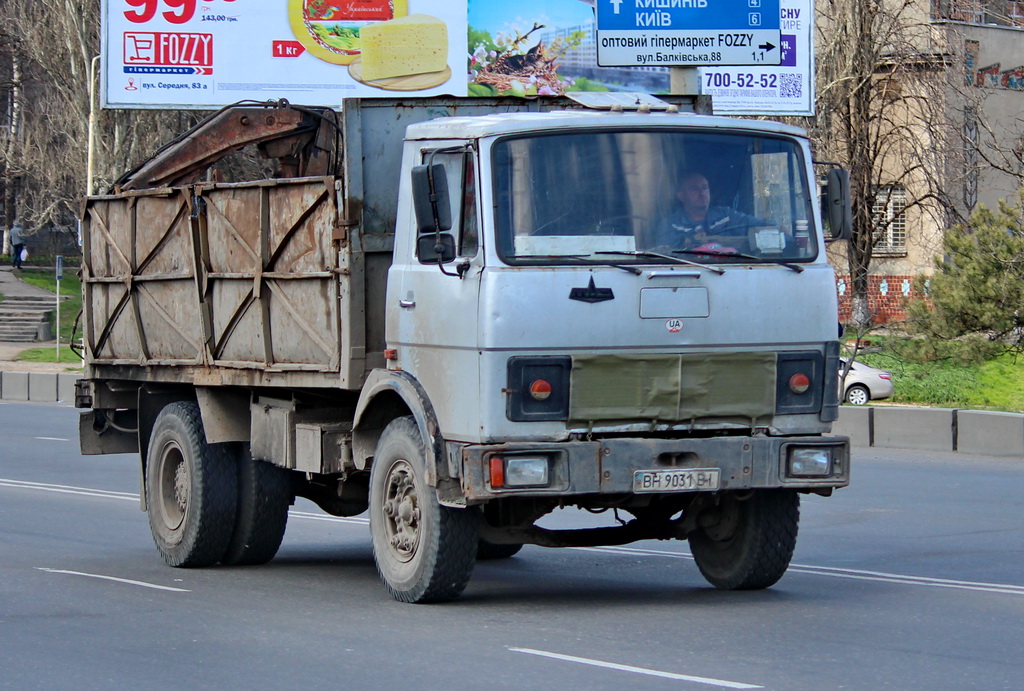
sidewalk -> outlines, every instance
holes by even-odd
[[[50,347],[56,351],[56,341],[47,342],[19,343],[0,342],[0,371],[41,372],[63,372],[75,369],[73,365],[66,363],[45,363],[23,362],[14,360],[20,353],[31,348]],[[26,283],[18,278],[9,264],[0,266],[0,295],[7,297],[16,297],[20,296],[31,297],[41,296],[55,298],[54,294],[48,291]],[[70,347],[66,344],[61,343],[61,350]]]

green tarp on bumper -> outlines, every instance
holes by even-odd
[[[570,421],[578,423],[614,423],[652,421],[664,423],[709,418],[739,418],[747,421],[768,418],[774,413],[776,389],[776,354],[772,352],[752,352],[688,355],[677,354],[657,355],[597,355],[573,357],[570,392]]]

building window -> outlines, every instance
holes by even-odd
[[[873,251],[875,256],[886,257],[906,256],[906,194],[904,188],[898,184],[879,187],[876,191],[872,211],[872,218],[874,230],[874,240]]]
[[[949,18],[953,20],[980,24],[984,23],[985,17],[984,5],[982,0],[950,0],[949,5]]]
[[[1010,26],[1024,27],[1024,0],[1010,0],[1007,3],[1007,13]]]
[[[951,20],[976,24],[990,24],[1004,26],[1024,27],[1024,0],[932,0],[932,12],[935,19]]]

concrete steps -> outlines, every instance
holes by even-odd
[[[0,304],[0,342],[22,342],[47,341],[53,338],[47,315],[55,309],[55,298],[43,296],[18,296],[12,295],[6,297]]]

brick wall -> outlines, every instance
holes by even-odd
[[[918,297],[913,288],[913,275],[891,275],[889,276],[869,276],[868,303],[875,324],[884,324],[905,319],[905,304],[909,297]],[[852,286],[848,275],[837,275],[837,292],[839,300],[840,322],[849,322],[851,310],[851,296]]]

